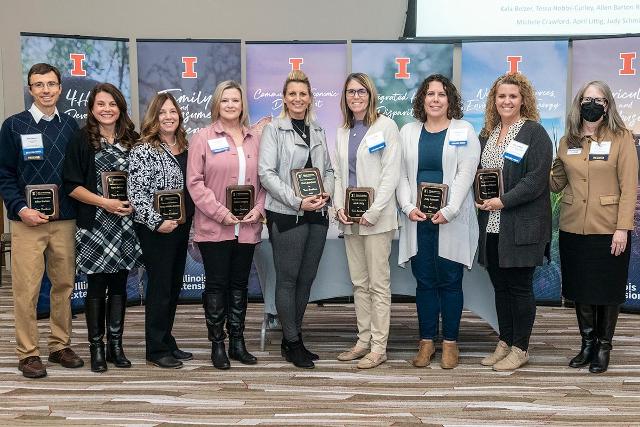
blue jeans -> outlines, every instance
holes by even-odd
[[[417,281],[416,302],[419,324],[420,339],[434,339],[438,333],[438,326],[440,315],[442,318],[442,335],[444,340],[457,342],[461,315],[463,307],[463,294],[462,290],[463,268],[462,264],[438,256],[438,245],[439,227],[428,220],[417,224],[417,234],[418,252],[411,260],[412,272]]]

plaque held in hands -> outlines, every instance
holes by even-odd
[[[59,218],[59,199],[58,186],[55,184],[42,184],[40,185],[27,185],[25,188],[26,198],[28,207],[48,216],[50,221]]]
[[[500,197],[503,193],[503,182],[501,169],[497,168],[493,168],[489,169],[481,169],[477,170],[474,183],[474,194],[476,203],[481,204],[486,200],[493,198]]]
[[[102,172],[101,174],[103,197],[110,199],[117,199],[123,201],[128,201],[127,188],[127,172],[121,171],[111,171],[109,172]]]
[[[154,193],[154,207],[164,220],[174,220],[179,224],[185,223],[186,219],[184,193],[182,190],[159,190]]]
[[[303,198],[322,195],[324,192],[321,175],[319,169],[315,168],[305,168],[303,169],[293,169],[291,172],[292,185],[296,196]]]
[[[226,206],[229,210],[237,219],[242,220],[254,207],[255,193],[255,189],[253,185],[235,185],[233,186],[227,186],[226,191]]]
[[[427,218],[430,218],[446,205],[448,193],[448,185],[445,184],[429,183],[422,182],[418,184],[417,204],[420,211],[426,214]]]
[[[374,189],[369,187],[349,187],[346,189],[345,202],[345,214],[347,217],[348,221],[359,223],[359,222],[363,215],[370,207],[373,203],[374,199]]]

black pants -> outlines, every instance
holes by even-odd
[[[167,234],[153,231],[141,224],[136,224],[136,230],[141,246],[143,258],[148,277],[145,301],[145,326],[146,358],[153,360],[169,355],[178,348],[172,333],[178,299],[182,286],[187,253],[189,233],[191,226],[191,219],[180,225],[172,232]]]
[[[209,293],[222,294],[225,302],[225,308],[228,304],[228,292],[231,288],[241,290],[247,289],[248,283],[254,251],[256,245],[247,243],[239,243],[237,239],[218,242],[198,242],[198,247],[201,253],[203,261],[206,279],[205,280],[205,293]]]
[[[99,273],[87,274],[87,294],[86,298],[90,299],[105,298],[106,295],[127,295],[126,288],[129,270],[119,270],[118,272],[112,273]]]
[[[499,235],[495,233],[487,233],[486,247],[487,255],[487,269],[495,291],[495,302],[499,327],[500,339],[510,346],[515,346],[527,352],[536,313],[536,304],[533,292],[533,274],[536,267],[525,267],[503,268],[499,267],[498,248]]]

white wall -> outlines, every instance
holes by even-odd
[[[20,32],[28,32],[123,37],[133,40],[137,38],[186,38],[264,40],[335,40],[368,39],[395,40],[402,34],[408,0],[177,0],[109,0],[105,2],[94,0],[0,0],[0,56],[2,63],[4,93],[0,87],[0,95],[4,94],[4,111],[0,110],[2,118],[23,110],[21,66],[20,61]],[[135,43],[130,48],[133,116],[137,118],[137,84]]]

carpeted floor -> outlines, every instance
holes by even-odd
[[[453,370],[440,369],[440,353],[429,368],[417,369],[410,364],[416,348],[417,325],[414,305],[394,303],[387,363],[373,370],[359,371],[353,363],[335,361],[336,354],[354,343],[355,317],[352,305],[309,305],[306,318],[305,342],[322,356],[315,370],[300,370],[283,361],[279,353],[280,332],[270,332],[264,353],[259,350],[262,305],[254,303],[249,309],[246,335],[249,349],[259,358],[259,365],[244,366],[234,362],[228,371],[215,370],[211,365],[202,309],[197,305],[179,306],[174,334],[182,348],[196,354],[181,370],[165,370],[145,365],[144,357],[144,307],[130,307],[127,312],[125,351],[134,364],[131,369],[111,369],[105,374],[94,374],[88,368],[88,348],[83,314],[73,321],[73,348],[85,359],[87,367],[70,371],[55,365],[48,367],[49,376],[41,380],[24,379],[17,369],[10,288],[5,277],[0,292],[0,421],[9,425],[97,424],[122,425],[198,424],[345,425],[402,425],[418,423],[433,425],[640,425],[640,315],[621,315],[616,335],[610,370],[604,375],[592,375],[585,369],[574,370],[566,366],[579,345],[573,310],[539,306],[531,347],[531,362],[515,373],[497,373],[479,364],[480,359],[495,347],[496,337],[490,327],[472,313],[464,312],[461,328],[461,365]],[[40,342],[46,359],[47,319],[40,322]]]

